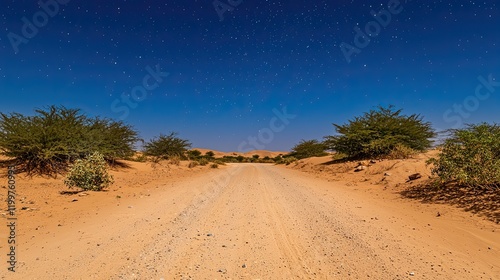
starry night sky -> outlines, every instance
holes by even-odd
[[[463,123],[500,122],[500,51],[500,14],[498,1],[431,1],[403,0],[396,6],[397,0],[279,1],[220,0],[218,9],[231,8],[220,17],[212,0],[161,1],[127,0],[105,1],[41,0],[49,5],[50,16],[36,1],[3,1],[0,13],[0,111],[31,114],[33,109],[53,104],[82,109],[86,114],[121,119],[134,126],[146,140],[161,133],[177,131],[181,137],[190,139],[195,147],[207,147],[218,150],[235,151],[241,142],[270,127],[270,122],[275,116],[274,109],[297,115],[263,147],[272,150],[286,150],[302,139],[318,139],[334,133],[332,123],[343,123],[352,117],[379,106],[395,105],[407,114],[420,113],[438,129],[457,127]],[[351,55],[349,63],[340,46],[355,45],[356,26],[363,30],[374,18],[370,12],[389,11],[389,6],[398,10],[378,33],[361,36],[371,41]],[[28,38],[23,35],[23,16],[30,22],[38,21],[37,34]],[[483,86],[479,100],[474,91],[482,84],[477,78],[490,79],[490,87]],[[149,79],[145,92],[143,81],[150,71],[162,72],[156,79]],[[134,90],[141,95],[139,100],[130,95]],[[121,100],[122,96],[129,98],[129,104]]]

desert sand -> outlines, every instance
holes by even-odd
[[[153,166],[149,163],[125,162],[129,167],[114,167],[115,183],[106,192],[69,192],[60,178],[28,178],[21,174],[17,176],[18,202],[18,267],[15,273],[8,272],[6,263],[0,273],[1,279],[500,279],[500,225],[492,219],[496,212],[484,215],[447,203],[427,202],[401,195],[401,191],[410,188],[419,182],[405,182],[405,177],[416,171],[428,176],[423,160],[428,154],[412,160],[378,162],[361,172],[352,172],[355,162],[332,166],[330,157],[306,159],[287,166],[267,164],[229,164],[216,169],[205,167],[187,168],[185,161],[179,166],[164,164]],[[6,190],[2,189],[0,197],[5,202]],[[5,252],[7,243],[0,244],[0,251]],[[6,228],[2,227],[0,234],[5,235]],[[0,178],[5,182],[5,173]]]

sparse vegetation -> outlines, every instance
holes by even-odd
[[[175,165],[179,166],[180,164],[181,159],[180,156],[171,156],[169,159],[169,164]]]
[[[137,154],[134,156],[127,158],[127,160],[138,162],[146,162],[147,160],[147,156],[146,156],[142,153],[138,154]]]
[[[199,165],[200,164],[196,161],[190,161],[188,165],[189,168],[193,168]]]
[[[329,149],[345,154],[351,158],[361,158],[388,157],[391,153],[395,149],[400,151],[407,148],[420,152],[430,148],[432,142],[430,139],[436,136],[429,122],[424,122],[422,116],[415,114],[408,116],[401,114],[402,110],[395,110],[393,106],[389,106],[388,108],[380,107],[350,121],[346,124],[342,125],[334,124],[336,131],[339,135],[331,136],[326,136],[325,143]]]
[[[217,159],[219,160],[216,160],[213,162],[219,165],[226,165],[226,163],[221,159]]]
[[[98,152],[95,152],[86,158],[76,160],[72,167],[70,169],[64,182],[69,188],[76,187],[80,188],[84,190],[100,191],[112,184],[113,180],[112,176],[108,174],[106,162],[103,155]]]
[[[137,132],[131,127],[123,123],[107,119],[95,118],[90,118],[83,114],[77,109],[68,109],[64,107],[51,106],[46,109],[37,109],[34,116],[26,116],[18,113],[0,114],[0,153],[8,157],[15,158],[21,170],[25,171],[29,174],[35,173],[52,175],[65,172],[70,164],[76,160],[85,158],[96,151],[102,154],[106,160],[112,161],[117,159],[130,157],[134,154],[133,145],[138,141]]]
[[[205,165],[209,164],[209,162],[206,158],[202,158],[198,160],[199,165],[203,166],[207,166]]]
[[[298,159],[292,156],[287,156],[289,157],[284,157],[280,160],[275,163],[278,164],[283,164],[288,165],[292,163],[297,161]]]
[[[216,163],[212,163],[210,166],[211,168],[215,168],[214,169],[219,167],[220,166]]]
[[[428,163],[435,165],[432,169],[433,174],[437,175],[442,184],[456,182],[457,184],[471,188],[500,188],[500,127],[496,124],[492,125],[485,123],[477,125],[469,125],[464,129],[451,130],[451,137],[444,142],[441,154],[436,158],[429,159]]]
[[[326,150],[327,150],[327,146],[323,143],[318,141],[319,140],[301,140],[298,144],[293,147],[290,155],[296,157],[294,158],[301,159],[311,157],[323,156],[327,155]]]

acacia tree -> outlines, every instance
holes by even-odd
[[[171,132],[170,134],[166,135],[160,134],[160,136],[156,138],[152,139],[144,145],[144,154],[148,156],[153,156],[155,159],[155,161],[162,159],[168,159],[174,157],[184,157],[187,150],[191,147],[191,143],[187,140],[179,138],[175,132]]]
[[[62,106],[51,106],[46,109],[37,109],[34,116],[27,116],[17,113],[5,114],[0,112],[0,153],[8,157],[14,158],[19,166],[29,174],[33,172],[41,174],[55,174],[63,172],[67,169],[68,165],[78,159],[84,158],[95,152],[100,152],[108,160],[123,158],[133,153],[133,147],[138,139],[136,131],[131,127],[120,122],[116,122],[112,120],[97,118],[92,119],[81,113],[80,109],[68,109]]]
[[[403,115],[401,109],[395,110],[392,105],[386,108],[380,107],[376,110],[372,110],[351,120],[346,124],[341,125],[337,124],[333,124],[338,135],[325,137],[325,143],[329,149],[345,154],[349,157],[354,158],[385,157],[389,155],[394,149],[403,147],[417,151],[423,151],[431,146],[432,142],[430,139],[436,135],[429,122],[425,122],[419,114]]]
[[[292,148],[292,153],[291,151],[290,155],[298,159],[301,159],[311,157],[320,156],[324,156],[328,153],[324,152],[328,149],[327,148],[326,144],[322,143],[317,140],[302,140]]]

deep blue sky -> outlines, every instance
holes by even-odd
[[[191,140],[194,146],[234,152],[247,137],[269,136],[262,133],[274,128],[273,138],[258,142],[261,149],[286,150],[302,139],[318,139],[334,133],[332,123],[341,123],[379,105],[394,104],[408,114],[420,113],[438,129],[457,127],[462,123],[499,122],[500,88],[500,14],[498,1],[400,1],[334,1],[230,1],[236,6],[219,17],[212,0],[160,1],[85,1],[41,0],[50,4],[47,12],[34,1],[2,1],[0,41],[0,111],[31,114],[33,109],[53,104],[81,108],[86,114],[121,119],[134,126],[146,140],[160,133],[179,132],[180,136]],[[355,46],[355,26],[364,31],[366,26],[378,28],[370,11],[392,13],[381,29],[360,37],[371,41],[358,43],[358,51],[350,56],[350,63],[346,60],[341,47],[343,42]],[[147,96],[140,100],[133,99],[132,92],[142,95],[140,88],[148,72],[147,67],[169,73],[160,75],[161,82],[148,80]],[[281,111],[284,106],[296,117],[283,127],[281,120],[269,125],[275,116],[273,109]],[[482,83],[477,79],[481,76],[494,81],[475,92]],[[23,21],[23,17],[39,26],[35,32]],[[130,97],[130,104],[119,100],[122,95]]]

